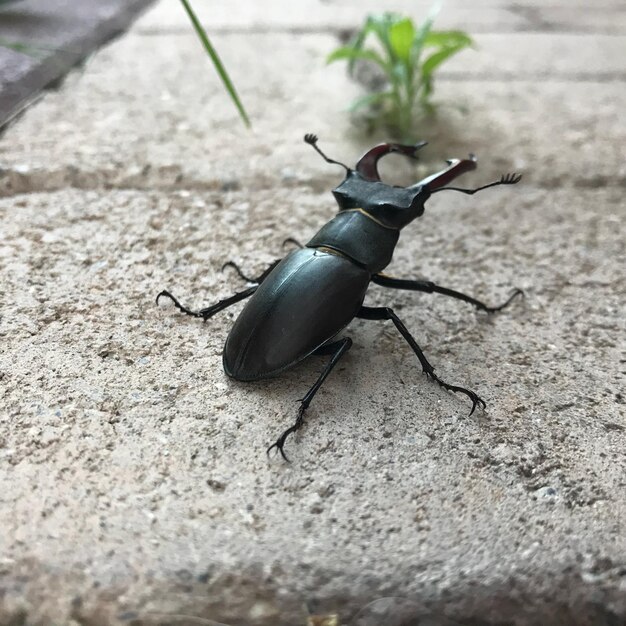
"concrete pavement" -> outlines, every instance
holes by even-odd
[[[475,31],[479,48],[452,61],[437,84],[440,115],[422,133],[430,143],[417,169],[395,161],[385,171],[405,184],[441,166],[443,158],[477,152],[480,168],[460,181],[467,186],[486,182],[506,171],[524,171],[522,184],[467,197],[451,192],[433,197],[424,216],[404,231],[390,271],[399,276],[420,276],[497,303],[518,285],[528,298],[491,319],[443,297],[371,289],[367,302],[395,307],[443,378],[476,389],[489,407],[467,418],[468,403],[427,381],[393,326],[380,322],[354,322],[349,331],[356,344],[311,404],[306,426],[288,445],[292,465],[267,460],[264,449],[293,420],[296,400],[310,387],[323,365],[316,358],[275,380],[252,385],[229,381],[221,368],[222,345],[237,309],[228,310],[204,324],[153,300],[166,287],[191,306],[207,305],[244,287],[239,278],[219,268],[230,258],[256,274],[281,254],[285,237],[307,240],[335,211],[330,190],[342,177],[300,140],[304,132],[316,132],[326,153],[349,164],[383,135],[363,137],[342,110],[361,90],[340,65],[324,66],[324,57],[338,42],[338,31],[362,20],[361,8],[312,0],[291,13],[284,3],[241,3],[236,12],[219,3],[203,16],[214,25],[214,40],[253,119],[253,132],[245,131],[175,2],[162,2],[29,111],[0,138],[0,338],[0,624],[152,624],[305,625],[310,614],[338,614],[345,625],[362,609],[359,625],[381,623],[372,600],[401,597],[385,605],[402,624],[620,625],[626,618],[624,347],[625,242],[620,228],[624,219],[623,29],[624,14],[618,2],[603,2],[592,15],[575,4],[479,2],[467,26],[461,4],[447,3],[439,25]]]

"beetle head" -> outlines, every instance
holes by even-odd
[[[347,168],[346,178],[333,192],[341,210],[346,210],[359,208],[386,227],[399,230],[424,212],[424,203],[430,195],[430,190],[418,186],[404,187],[390,185],[381,181],[377,168],[378,160],[388,154],[396,153],[417,159],[416,152],[427,143],[420,142],[412,145],[389,143],[381,144],[368,151],[358,162],[354,170]]]
[[[365,178],[355,170],[351,170],[341,184],[332,191],[341,210],[359,209],[365,212],[384,226],[394,229],[400,229],[424,213],[424,204],[430,195],[430,191],[425,187],[414,186],[405,188],[389,185],[379,181],[372,181]]]
[[[427,144],[422,141],[412,145],[391,143],[380,144],[369,150],[357,163],[354,170],[344,164],[329,158],[317,146],[318,137],[312,133],[304,136],[305,142],[309,144],[329,163],[340,165],[346,170],[346,179],[332,191],[341,210],[360,209],[387,228],[400,229],[424,213],[424,202],[435,192],[444,189],[449,182],[461,174],[476,168],[476,158],[471,154],[468,159],[456,159],[448,160],[448,168],[407,187],[392,186],[381,182],[377,167],[378,160],[388,154],[397,153],[416,159],[416,152]],[[507,184],[518,181],[518,178],[513,181],[503,181]]]

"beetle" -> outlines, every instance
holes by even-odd
[[[315,383],[301,400],[295,421],[267,450],[275,449],[288,461],[284,448],[287,437],[303,425],[305,411],[329,374],[353,344],[350,337],[336,337],[355,318],[370,320],[390,320],[414,352],[425,374],[446,390],[463,394],[472,401],[470,416],[478,406],[485,408],[487,403],[474,392],[461,386],[450,384],[440,378],[405,325],[391,308],[363,306],[363,300],[371,282],[386,288],[441,294],[466,302],[487,313],[494,313],[503,309],[524,292],[516,288],[503,304],[491,307],[468,295],[426,280],[393,278],[382,271],[390,262],[402,228],[424,213],[424,204],[433,193],[449,190],[471,195],[487,188],[518,183],[522,175],[506,174],[497,181],[472,189],[445,186],[454,178],[477,167],[476,157],[447,160],[448,167],[408,187],[392,186],[381,181],[377,167],[380,158],[393,152],[414,159],[427,142],[413,144],[383,143],[369,150],[357,163],[354,169],[327,157],[318,146],[316,135],[308,134],[303,138],[329,163],[344,167],[346,174],[344,180],[332,192],[339,207],[338,213],[316,233],[310,241],[272,264],[257,278],[249,278],[232,262],[225,263],[253,285],[211,306],[195,311],[184,306],[167,290],[160,291],[155,301],[167,296],[181,312],[205,321],[218,312],[238,302],[250,298],[231,328],[223,350],[223,366],[227,375],[239,381],[254,381],[276,376],[313,354],[330,356],[330,360]]]

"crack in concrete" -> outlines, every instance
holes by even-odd
[[[328,191],[334,184],[331,179],[324,177],[314,177],[286,182],[282,179],[265,177],[257,179],[254,175],[236,180],[187,178],[181,170],[168,178],[162,176],[157,169],[154,175],[134,174],[117,176],[108,171],[84,172],[69,167],[64,170],[51,171],[39,170],[30,175],[24,173],[17,169],[0,169],[0,199],[9,198],[35,193],[55,193],[69,189],[88,191],[128,191],[173,193],[183,191],[201,192],[264,191],[278,187],[285,188],[308,188],[317,193]],[[586,189],[612,188],[616,189],[626,188],[626,176],[618,177],[610,175],[592,175],[586,178],[574,178],[570,181],[564,180],[555,188]],[[533,181],[532,185],[526,187],[538,190],[555,190],[553,179]]]
[[[517,82],[552,82],[556,79],[562,82],[576,82],[597,83],[622,82],[626,80],[626,72],[611,71],[607,72],[552,72],[547,71],[540,73],[504,72],[499,74],[488,72],[471,74],[471,81],[482,82],[494,82],[498,81]],[[437,80],[455,82],[459,81],[468,82],[468,72],[450,72],[448,71]]]
[[[617,34],[615,30],[592,25],[578,26],[574,30],[567,24],[559,24],[558,22],[536,18],[539,14],[537,10],[532,7],[518,7],[514,4],[510,9],[511,13],[527,19],[528,24],[514,27],[507,23],[500,24],[494,23],[486,25],[475,25],[471,30],[472,34],[526,34],[533,33],[544,34],[549,33],[574,35],[597,34],[612,35]],[[356,33],[357,29],[329,24],[294,26],[270,24],[246,26],[242,25],[220,26],[213,26],[206,31],[211,35],[263,35],[282,34],[305,35],[323,35],[334,34],[345,42]],[[182,26],[150,27],[139,27],[134,33],[143,36],[168,36],[189,35],[190,31],[188,27]],[[517,8],[529,9],[529,12],[523,12]]]

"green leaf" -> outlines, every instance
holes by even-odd
[[[468,46],[465,44],[459,44],[459,45],[443,49],[430,55],[424,62],[421,68],[421,72],[424,79],[428,80],[436,68],[449,58]]]
[[[474,45],[473,40],[466,33],[456,30],[451,31],[432,31],[428,33],[424,39],[423,46],[428,47],[448,47],[459,46],[468,47]]]
[[[386,32],[388,30],[393,19],[393,14],[389,13],[385,13],[381,14],[372,14],[367,16],[363,31],[365,34],[372,33],[384,37]]]
[[[413,65],[417,64],[421,55],[424,41],[428,35],[437,16],[441,8],[442,2],[440,1],[433,5],[427,17],[420,26],[415,35],[411,50],[411,60]]]
[[[346,45],[335,50],[327,57],[327,64],[340,60],[347,60],[354,61],[359,59],[371,61],[381,66],[386,72],[388,65],[379,54],[372,50],[366,49],[366,50],[354,48]]]
[[[207,53],[210,57],[222,81],[246,126],[250,127],[250,120],[242,104],[231,80],[215,49],[211,43],[207,34],[196,16],[187,0],[181,0],[182,3],[191,21],[193,26]]]
[[[393,13],[388,12],[381,15],[377,15],[369,16],[366,22],[366,26],[367,32],[373,32],[378,38],[389,58],[391,62],[394,58],[394,54],[390,39],[390,31],[394,23],[402,18]]]
[[[370,33],[376,33],[377,26],[376,26],[374,18],[372,16],[368,16],[363,27],[349,43],[345,48],[351,48],[355,50],[362,50],[365,40]],[[358,57],[345,57],[349,59],[348,64],[348,71],[351,76],[354,69],[354,64]],[[327,64],[333,61],[331,60],[327,59]]]
[[[416,32],[412,21],[408,18],[404,18],[394,23],[389,30],[389,41],[395,57],[405,64],[409,64],[411,49]]]
[[[19,53],[27,55],[32,57],[39,58],[45,56],[47,51],[45,48],[37,47],[26,44],[19,42],[14,42],[0,39],[0,47],[7,48]]]

